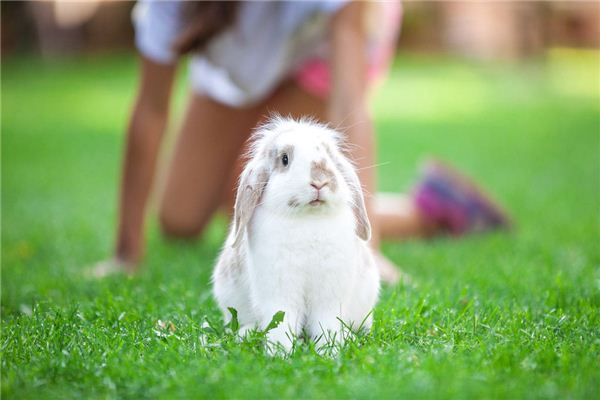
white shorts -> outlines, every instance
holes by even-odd
[[[204,94],[220,102],[235,107],[241,107],[253,105],[267,97],[283,79],[291,76],[310,60],[327,58],[327,35],[330,17],[347,2],[342,0],[330,1],[272,2],[242,2],[234,24],[213,38],[201,53],[192,56],[190,76],[192,88],[198,93]],[[183,29],[182,15],[185,1],[154,1],[146,0],[137,4],[134,10],[134,21],[136,33],[136,45],[142,55],[158,63],[170,64],[178,60],[171,46]]]

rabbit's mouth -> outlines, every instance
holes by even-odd
[[[317,198],[309,202],[309,206],[310,205],[314,207],[317,207],[325,203],[325,201],[321,199]]]

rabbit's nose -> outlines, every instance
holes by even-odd
[[[314,188],[318,190],[322,189],[322,188],[328,184],[328,181],[317,181],[319,182],[312,181],[310,185]]]

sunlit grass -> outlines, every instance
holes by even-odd
[[[321,358],[310,345],[301,346],[289,359],[272,359],[263,352],[259,336],[242,343],[220,328],[221,317],[210,294],[209,275],[226,228],[224,218],[218,218],[201,240],[193,244],[163,241],[153,218],[148,229],[147,255],[141,275],[130,279],[118,275],[102,281],[86,280],[83,268],[111,254],[115,224],[117,185],[124,130],[136,83],[135,60],[121,56],[44,66],[34,59],[7,60],[2,67],[2,395],[8,398],[121,397],[383,398],[416,397],[503,398],[597,398],[600,379],[600,248],[600,130],[599,65],[597,52],[557,50],[532,63],[496,65],[474,64],[455,59],[400,56],[386,86],[374,97],[374,110],[379,142],[379,186],[388,191],[407,190],[416,178],[416,164],[426,153],[443,157],[469,172],[500,198],[514,216],[518,227],[513,233],[428,242],[386,243],[385,252],[411,275],[417,287],[385,288],[375,312],[373,334],[350,343],[336,358]],[[185,96],[183,79],[178,89],[178,111]]]

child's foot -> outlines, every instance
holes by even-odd
[[[508,215],[470,179],[451,167],[437,160],[431,160],[426,163],[423,169],[423,179],[417,186],[414,192],[415,203],[426,219],[437,228],[455,235],[460,235],[475,232],[482,232],[497,229],[508,229],[511,224]]]

